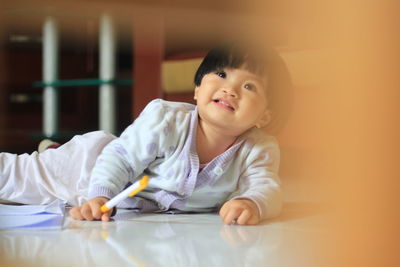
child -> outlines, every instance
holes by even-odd
[[[238,45],[226,45],[210,50],[195,74],[195,94],[196,106],[190,104],[155,100],[148,104],[139,117],[118,138],[100,131],[78,136],[56,149],[49,149],[41,153],[18,155],[0,153],[0,199],[30,204],[48,203],[56,198],[62,199],[75,206],[70,211],[70,216],[78,220],[110,220],[111,212],[101,214],[100,207],[129,184],[139,179],[145,174],[150,177],[149,186],[137,195],[121,202],[117,207],[138,209],[143,212],[209,212],[218,210],[223,221],[227,224],[234,222],[243,225],[254,225],[265,219],[278,215],[281,208],[281,193],[278,175],[279,149],[276,140],[259,129],[271,122],[270,100],[272,78],[268,59]]]

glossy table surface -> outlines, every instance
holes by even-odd
[[[159,266],[307,266],[326,266],[328,259],[324,252],[328,234],[331,210],[321,203],[286,198],[281,216],[275,219],[265,221],[256,226],[224,225],[217,214],[138,214],[132,211],[120,210],[112,222],[88,221],[76,221],[66,216],[62,230],[14,230],[0,231],[0,265],[5,266]]]

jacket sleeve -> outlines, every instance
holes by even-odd
[[[165,130],[168,126],[168,115],[161,101],[155,100],[149,103],[137,119],[128,127],[124,131],[121,136],[108,144],[103,150],[97,160],[92,172],[90,181],[88,197],[90,198],[103,196],[104,197],[111,198],[117,194],[130,182],[137,180],[150,163],[154,161],[159,153],[160,144],[164,142],[165,134]]]
[[[232,199],[244,198],[249,199],[256,203],[262,220],[279,215],[282,205],[282,196],[279,176],[278,173],[280,157],[280,153],[278,145],[276,141],[273,137],[269,137],[267,141],[257,143],[251,147],[244,163],[245,168],[239,179],[237,191],[232,193],[231,198]]]

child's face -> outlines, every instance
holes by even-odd
[[[204,75],[200,85],[195,88],[195,98],[197,101],[199,115],[203,122],[227,131],[232,134],[237,136],[254,126],[258,126],[268,121],[269,115],[267,109],[266,80],[244,69],[239,68],[237,69],[228,68],[217,72]]]

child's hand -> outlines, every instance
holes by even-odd
[[[102,205],[104,205],[109,199],[102,197],[98,197],[90,200],[83,204],[83,205],[72,208],[69,212],[70,216],[74,219],[79,220],[90,220],[88,221],[96,220],[109,221],[112,213],[112,210],[109,211],[105,213],[102,213],[100,209]]]
[[[221,208],[219,213],[221,217],[225,224],[230,224],[236,220],[236,223],[240,225],[255,225],[259,223],[260,219],[258,208],[254,202],[248,199],[237,199],[231,200],[226,202]]]

